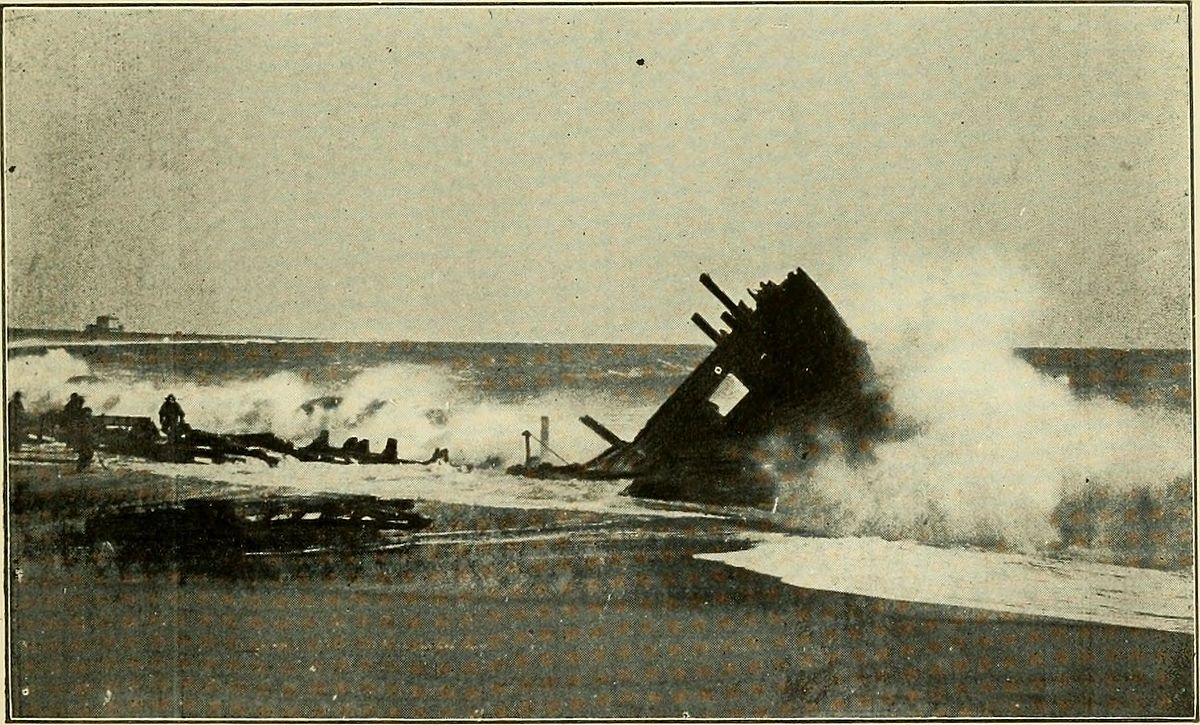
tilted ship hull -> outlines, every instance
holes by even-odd
[[[781,467],[797,474],[829,455],[841,455],[852,463],[870,460],[874,442],[887,434],[892,425],[891,408],[864,343],[855,337],[824,293],[803,270],[796,269],[781,283],[767,282],[749,293],[756,306],[731,300],[706,274],[699,279],[727,309],[720,315],[728,330],[715,329],[698,313],[691,318],[717,346],[675,390],[632,441],[624,441],[587,415],[580,420],[611,444],[607,450],[586,463],[558,466],[545,464],[514,466],[509,472],[534,477],[633,479],[624,493],[636,497],[721,504],[763,504],[775,499]]]

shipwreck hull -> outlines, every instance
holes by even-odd
[[[606,438],[611,447],[589,462],[572,466],[516,466],[512,472],[535,476],[633,479],[624,494],[637,497],[722,504],[769,504],[777,496],[780,477],[801,474],[810,466],[829,455],[841,455],[852,463],[870,460],[874,442],[885,435],[891,426],[891,410],[864,343],[855,337],[821,289],[800,269],[778,284],[768,281],[749,294],[756,306],[731,300],[706,274],[700,280],[726,308],[720,317],[729,330],[717,330],[698,313],[691,318],[717,345],[661,406],[632,441],[622,441],[586,416],[583,422]]]

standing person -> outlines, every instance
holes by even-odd
[[[67,424],[70,435],[71,445],[76,449],[78,456],[76,471],[81,473],[89,466],[94,457],[94,448],[92,438],[92,412],[90,408],[84,406]]]
[[[84,410],[85,400],[78,392],[73,392],[63,409],[62,416],[64,424],[68,424],[74,419],[80,416]]]
[[[173,444],[181,431],[185,413],[173,394],[168,394],[158,412],[161,428],[168,438]]]
[[[68,401],[58,415],[52,419],[54,434],[62,437],[71,447],[78,427],[77,423],[83,412],[85,405],[85,399],[77,392],[72,392]]]
[[[22,393],[17,390],[7,404],[7,420],[8,440],[10,452],[20,450],[25,436],[25,411],[22,400]]]

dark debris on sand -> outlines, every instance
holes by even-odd
[[[124,472],[57,478],[29,467],[14,471],[11,555],[11,670],[14,714],[20,717],[347,717],[351,718],[590,717],[1098,716],[1191,716],[1193,636],[975,612],[797,589],[765,577],[693,556],[748,546],[746,527],[727,518],[674,518],[454,505],[418,500],[411,510],[430,520],[427,528],[296,550],[291,541],[246,552],[243,539],[226,548],[253,562],[236,577],[191,566],[180,549],[161,567],[134,560],[123,570],[93,547],[73,560],[63,545],[63,531],[86,532],[88,520],[104,510],[173,510],[189,501],[218,501],[215,511],[250,510],[279,493]],[[292,510],[310,510],[315,500],[298,497]]]

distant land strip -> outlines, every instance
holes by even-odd
[[[301,342],[316,341],[316,338],[289,336],[259,335],[243,335],[172,332],[106,331],[99,333],[69,329],[8,327],[7,338],[9,342],[35,341],[49,344],[72,343],[140,342],[274,341],[290,341]]]

